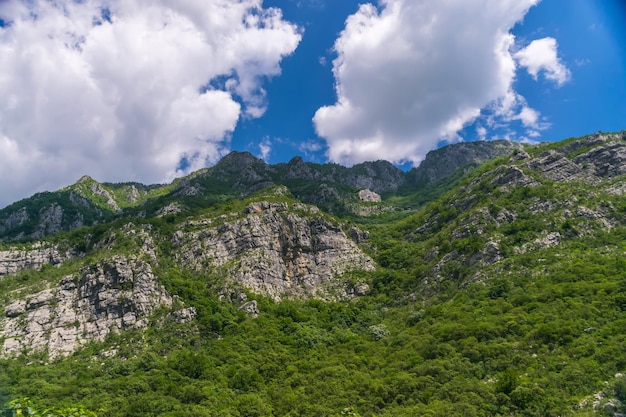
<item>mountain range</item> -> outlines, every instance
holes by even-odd
[[[493,416],[622,415],[626,410],[626,354],[623,348],[626,320],[626,132],[597,134],[533,146],[505,141],[459,143],[430,152],[418,167],[406,172],[383,160],[350,166],[308,163],[299,158],[272,166],[246,152],[232,152],[215,165],[163,185],[101,183],[87,176],[58,191],[38,194],[0,209],[0,402],[29,398],[33,408],[80,406],[103,416],[296,416],[408,416]]]

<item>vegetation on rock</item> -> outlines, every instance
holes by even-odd
[[[85,298],[100,306],[92,320],[146,320],[142,326],[120,325],[98,337],[87,338],[78,348],[57,357],[42,349],[28,349],[0,358],[0,403],[6,403],[5,415],[89,415],[88,409],[100,416],[509,416],[618,415],[626,412],[626,352],[624,348],[626,321],[626,134],[597,134],[547,145],[517,147],[468,171],[466,157],[458,168],[413,190],[383,162],[362,165],[353,171],[337,166],[318,166],[297,160],[271,167],[248,155],[234,154],[219,164],[159,190],[154,198],[142,193],[144,205],[123,204],[113,191],[110,195],[122,211],[94,226],[50,236],[42,243],[3,244],[2,251],[54,248],[65,256],[56,265],[33,263],[32,268],[0,277],[0,323],[39,322],[26,311],[61,311],[64,301],[53,293],[60,283],[91,284]],[[293,290],[278,297],[234,276],[246,276],[251,258],[256,265],[279,265],[268,261],[271,248],[275,261],[294,266],[284,282],[293,285],[302,277],[316,274],[304,260],[316,258],[319,265],[332,265],[321,256],[304,253],[311,247],[323,248],[326,254],[357,248],[360,260],[373,259],[376,269],[366,268],[352,257],[355,268],[335,269],[323,292]],[[350,203],[393,208],[365,217],[345,209]],[[319,199],[331,215],[310,205],[324,183],[334,197]],[[384,201],[358,203],[358,190],[367,188],[381,195]],[[157,296],[168,301],[144,310],[141,302]],[[230,254],[223,263],[211,261],[220,250]],[[345,247],[327,236],[353,239]],[[61,412],[48,414],[33,411],[52,407]],[[181,210],[158,211],[175,202]],[[0,346],[16,336],[2,335]],[[92,205],[104,211],[104,200]]]

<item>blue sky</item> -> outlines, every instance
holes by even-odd
[[[517,70],[515,88],[550,124],[534,141],[555,141],[601,131],[611,132],[626,129],[626,4],[618,0],[572,0],[565,3],[560,0],[544,0],[529,10],[522,21],[514,26],[512,32],[518,40],[527,42],[548,36],[557,39],[559,56],[571,73],[571,80],[559,87],[544,79],[534,80],[526,71]],[[286,19],[305,27],[304,38],[295,53],[283,61],[281,75],[267,84],[269,107],[263,118],[242,122],[235,131],[233,137],[233,149],[246,150],[260,156],[259,146],[269,140],[272,145],[268,163],[285,162],[295,155],[302,155],[309,160],[324,163],[327,159],[322,140],[317,136],[311,119],[318,107],[334,103],[336,97],[332,72],[333,45],[348,16],[356,11],[361,2],[351,0],[327,1],[272,0],[264,4],[282,8]],[[504,138],[519,139],[524,137],[523,129],[513,123],[504,128],[490,130],[488,139]],[[459,133],[465,141],[479,140],[475,123],[471,123]],[[302,143],[319,143],[323,148],[314,152],[302,148]],[[322,66],[318,60],[323,57],[327,64]]]
[[[626,130],[626,6],[622,0],[461,0],[442,2],[419,0],[387,0],[370,3],[352,0],[188,0],[184,2],[131,0],[0,0],[0,121],[0,207],[40,191],[58,189],[87,174],[101,181],[165,182],[215,162],[231,150],[249,151],[270,163],[285,162],[298,154],[313,162],[334,162],[349,165],[366,160],[387,159],[406,169],[419,163],[428,151],[442,145],[460,141],[506,139],[530,142],[553,141],[600,131]]]

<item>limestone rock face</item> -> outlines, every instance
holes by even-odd
[[[102,185],[94,181],[90,186],[90,191],[95,195],[106,199],[106,203],[112,210],[116,211],[121,210],[119,206],[112,195],[107,190],[102,187]]]
[[[83,268],[76,274],[65,277],[58,286],[41,291],[24,299],[15,300],[5,308],[5,317],[0,318],[0,340],[5,340],[0,348],[0,356],[7,357],[14,356],[23,352],[47,350],[51,358],[70,354],[87,341],[102,341],[110,332],[147,327],[147,318],[160,307],[171,307],[172,297],[163,289],[148,263],[138,259],[117,256],[112,258],[103,260],[92,266]]]
[[[278,170],[285,178],[307,180],[323,181],[346,185],[359,189],[369,189],[379,193],[392,191],[396,191],[400,186],[406,183],[406,175],[398,168],[386,161],[365,162],[360,164],[355,165],[352,169],[336,165],[330,165],[322,166],[315,164],[304,162],[301,157],[295,157],[287,164],[279,164],[276,166]]]
[[[22,208],[14,212],[9,214],[6,218],[0,221],[0,234],[3,234],[10,230],[15,229],[19,227],[29,220],[28,212],[24,206]]]
[[[213,270],[257,293],[268,295],[276,299],[292,296],[326,295],[325,284],[351,270],[373,270],[374,262],[361,251],[354,241],[350,240],[342,230],[321,215],[315,207],[299,204],[256,202],[247,207],[245,217],[231,220],[226,219],[222,224],[196,223],[196,229],[185,233],[179,231],[174,236],[174,243],[179,261],[182,265],[200,270]]]
[[[368,189],[364,189],[359,191],[358,195],[360,200],[366,202],[380,202],[382,201],[381,196],[374,192]]]
[[[527,163],[528,167],[542,173],[545,177],[555,181],[563,181],[580,180],[595,183],[601,178],[618,176],[626,173],[626,132],[615,134],[595,134],[581,140],[576,141],[555,150],[550,150],[540,154],[538,158],[533,159]]]
[[[408,174],[409,180],[418,183],[432,183],[444,178],[457,170],[484,162],[496,157],[507,155],[516,152],[523,152],[523,148],[521,144],[508,141],[478,141],[476,142],[470,142],[454,144],[429,152],[424,160],[417,168],[413,168]]]
[[[57,265],[69,258],[71,254],[59,252],[58,247],[49,245],[47,246],[41,243],[36,243],[29,249],[20,250],[14,249],[4,251],[0,251],[0,276],[18,273],[23,270],[39,268],[46,264]]]

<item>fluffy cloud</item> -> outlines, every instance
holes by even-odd
[[[272,150],[272,143],[269,137],[265,137],[258,146],[259,148],[259,152],[258,157],[266,162],[268,161]]]
[[[106,181],[134,180],[149,182],[164,181],[182,173],[180,160],[187,171],[214,161],[226,151],[230,134],[241,117],[259,117],[265,111],[265,98],[262,83],[265,78],[279,74],[281,59],[295,50],[301,38],[299,28],[283,20],[279,9],[263,9],[261,0],[82,0],[44,0],[22,1],[0,1],[0,17],[6,24],[0,30],[0,134],[0,206],[43,189],[54,189],[71,182],[85,173]]]
[[[317,133],[327,141],[329,159],[335,162],[350,164],[365,160],[385,159],[397,162],[409,161],[417,163],[442,140],[456,141],[458,132],[487,110],[491,118],[486,124],[517,120],[536,130],[544,127],[537,112],[526,105],[525,100],[512,89],[518,65],[512,52],[516,42],[510,31],[539,0],[457,0],[441,2],[421,0],[381,0],[378,7],[371,4],[362,5],[348,20],[334,47],[338,57],[333,62],[337,99],[336,104],[318,109],[313,119]],[[535,62],[539,69],[554,68],[546,58]],[[483,126],[477,134],[486,136]],[[529,55],[536,56],[533,47]]]
[[[526,68],[530,75],[536,80],[541,71],[546,78],[555,82],[560,86],[567,82],[571,76],[570,71],[562,64],[557,55],[557,42],[554,38],[549,37],[532,41],[529,45],[515,54],[515,58],[518,60],[520,65]]]

